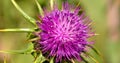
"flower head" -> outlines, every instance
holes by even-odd
[[[37,21],[38,26],[42,31],[38,34],[36,35],[40,36],[39,45],[40,43],[40,48],[43,54],[48,54],[47,57],[54,57],[56,58],[56,62],[62,61],[63,59],[71,61],[71,59],[74,59],[81,60],[80,54],[85,50],[86,46],[86,45],[90,44],[88,43],[88,39],[91,33],[91,30],[88,24],[89,23],[91,22],[89,20],[87,21],[88,18],[85,18],[84,13],[83,13],[79,15],[79,10],[80,10],[79,8],[73,9],[75,10],[66,7],[69,5],[67,3],[62,10],[60,10],[56,9],[52,11],[48,14],[47,13],[44,17],[40,18],[41,22],[42,23],[38,22]]]

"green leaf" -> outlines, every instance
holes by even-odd
[[[35,25],[36,27],[36,20],[33,18],[27,15],[19,6],[15,1],[16,0],[11,0],[11,1],[16,8],[25,18],[29,20],[29,22]]]
[[[34,51],[33,49],[34,47],[32,43],[30,42],[28,45],[28,47],[24,49],[20,50],[16,50],[4,51],[0,51],[0,53],[4,53],[17,54],[28,54]]]
[[[40,15],[43,16],[44,16],[44,14],[43,10],[41,6],[37,0],[34,1],[36,2]]]
[[[17,28],[15,29],[0,29],[0,32],[34,32],[34,29],[22,28],[21,29]]]
[[[38,57],[35,59],[34,63],[42,63],[46,60],[45,57],[44,58],[41,52]]]

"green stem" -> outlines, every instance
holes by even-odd
[[[35,60],[34,63],[37,63]]]
[[[34,29],[23,28],[21,29],[1,29],[0,32],[34,32]]]
[[[6,51],[0,51],[0,53],[12,54],[17,54],[19,53],[18,52]],[[24,53],[20,53],[18,54],[23,54]]]
[[[35,20],[36,21],[35,19],[27,15],[19,6],[15,1],[16,0],[11,0],[11,1],[16,8],[25,18],[29,20],[29,22],[30,22],[36,26]]]
[[[7,60],[5,56],[4,59],[4,63],[7,63]]]
[[[34,1],[36,2],[40,15],[43,16],[44,16],[44,13],[42,8],[37,0]]]

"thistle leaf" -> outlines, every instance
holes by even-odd
[[[5,51],[0,51],[0,53],[4,53],[17,54],[28,54],[34,51],[33,48],[34,48],[32,43],[29,43],[27,48],[21,50],[17,50]]]
[[[19,6],[15,1],[16,0],[11,0],[11,1],[16,8],[25,18],[29,20],[29,22],[35,25],[36,26],[35,20],[36,21],[35,19],[27,15]]]
[[[43,16],[44,16],[44,14],[43,10],[41,6],[37,0],[34,1],[36,2],[40,15]]]
[[[0,29],[0,32],[34,32],[34,29],[23,28],[21,29],[17,28],[15,29]]]

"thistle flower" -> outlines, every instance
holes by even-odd
[[[35,0],[37,5],[40,12],[41,18],[40,16],[40,21],[37,21],[33,18],[27,15],[17,4],[14,0],[11,0],[13,4],[20,13],[31,23],[36,26],[35,28],[31,28],[29,29],[25,28],[19,29],[20,28],[12,29],[4,29],[0,30],[0,32],[14,32],[12,31],[19,32],[25,32],[29,33],[28,36],[28,37],[30,40],[29,47],[26,49],[21,51],[21,50],[16,52],[16,51],[9,52],[1,51],[0,52],[7,53],[15,53],[22,54],[31,53],[35,58],[35,59],[34,63],[41,63],[49,59],[50,63],[62,63],[62,61],[69,62],[69,61],[73,63],[74,63],[74,60],[82,61],[83,60],[87,63],[89,62],[87,61],[82,57],[82,53],[86,54],[89,57],[96,63],[98,63],[98,61],[96,60],[88,53],[86,51],[87,46],[91,48],[99,55],[101,54],[94,48],[94,47],[89,44],[91,44],[88,40],[89,37],[96,35],[93,31],[92,33],[92,28],[90,27],[91,23],[91,20],[87,17],[86,17],[84,12],[80,13],[79,14],[80,8],[80,7],[76,6],[78,7],[72,8],[75,6],[71,6],[67,3],[64,4],[62,8],[62,10],[60,10],[57,8],[53,8],[53,0],[50,0],[51,5],[50,5],[52,10],[51,11],[51,12],[44,14],[45,12],[42,11],[42,9],[37,0]],[[39,29],[40,31],[39,33],[38,31]],[[35,37],[38,36],[37,38]],[[37,30],[36,29],[37,27]]]
[[[47,57],[55,57],[56,61],[55,59],[56,62],[60,62],[64,60],[68,60],[71,61],[72,59],[76,59],[80,61],[81,59],[81,57],[80,56],[83,51],[85,51],[86,45],[87,45],[91,44],[88,42],[88,38],[92,35],[94,35],[94,33],[91,33],[91,28],[89,26],[90,22],[91,23],[89,19],[87,19],[89,18],[84,16],[84,13],[80,14],[79,13],[80,10],[79,7],[72,9],[69,7],[68,3],[65,3],[65,5],[63,5],[63,9],[61,10],[60,10],[56,8],[49,13],[48,13],[42,17],[40,17],[41,22],[37,22],[39,29],[41,30],[43,30],[36,35],[40,37],[39,43],[40,47],[39,47],[43,54],[47,54]]]

